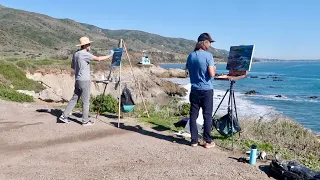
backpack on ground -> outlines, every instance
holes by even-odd
[[[280,162],[276,160],[272,160],[272,162],[270,164],[269,174],[273,177],[280,180],[320,180],[320,172],[313,171],[305,166],[294,161],[282,162]]]
[[[130,90],[129,90],[126,85],[122,92],[121,97],[121,108],[122,112],[130,112],[134,109],[135,105],[135,101],[134,103]]]
[[[213,117],[213,125],[220,134],[226,137],[229,137],[233,135],[231,134],[236,134],[236,133],[241,131],[241,129],[238,120],[235,116],[232,117],[230,113],[229,113],[218,119],[217,119]],[[233,118],[233,130],[232,127],[232,120]]]

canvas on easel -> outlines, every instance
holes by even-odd
[[[239,46],[232,46],[231,45],[226,68],[226,69],[233,72],[241,72],[250,71],[253,57],[254,47],[256,46],[252,45],[241,45]]]
[[[114,52],[112,59],[112,66],[120,66],[122,58],[123,50],[123,48],[116,48],[115,47]]]

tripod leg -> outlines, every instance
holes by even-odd
[[[235,98],[234,92],[233,94],[234,106],[236,118],[237,121],[239,121],[237,113],[236,103]],[[241,130],[241,129],[239,126],[240,129],[239,134],[239,138],[240,136],[241,132],[240,134]]]
[[[223,101],[229,91],[230,90],[227,90],[219,104],[216,110],[213,115],[213,117],[214,117],[219,108]]]
[[[234,121],[233,116],[234,118],[233,113],[233,92],[231,89],[229,101],[230,105],[229,114],[231,117],[231,127],[232,141],[232,152],[234,149],[234,142],[233,131],[234,127],[233,122]]]
[[[100,112],[101,107],[104,99],[102,98],[104,98],[107,85],[107,83],[104,88],[103,94],[101,99],[100,103],[96,117],[96,119],[97,119]]]
[[[234,107],[236,118],[238,120],[237,112],[236,105],[235,96],[233,92],[233,95]]]

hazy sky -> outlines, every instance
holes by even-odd
[[[159,0],[155,1],[139,0],[123,0],[119,1],[115,0],[95,0],[87,1],[79,0],[75,1],[67,0],[56,0],[52,1],[36,0],[0,0],[0,4],[8,7],[30,11],[45,14],[57,18],[69,18],[77,21],[91,24],[108,29],[125,29],[140,30],[157,34],[169,37],[179,37],[196,40],[200,33],[205,32],[210,32],[216,41],[212,46],[217,48],[229,50],[231,45],[252,44],[256,45],[254,57],[290,59],[320,59],[320,0],[250,0],[210,0],[204,1],[180,0]]]

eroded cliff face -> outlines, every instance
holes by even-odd
[[[107,84],[106,90],[106,94],[111,94],[114,98],[118,98],[120,88],[122,90],[125,85],[129,88],[136,103],[140,103],[143,97],[145,101],[163,103],[168,97],[177,95],[178,96],[186,96],[187,89],[183,88],[176,84],[162,78],[178,77],[183,78],[184,76],[184,70],[173,70],[175,69],[166,70],[158,66],[146,67],[133,67],[132,69],[128,66],[126,66],[121,69],[121,83],[120,87],[117,82],[119,78],[119,69],[116,68],[111,75],[111,82]],[[27,73],[27,78],[42,82],[47,89],[44,90],[38,94],[33,95],[42,100],[49,102],[66,102],[73,96],[74,84],[75,81],[73,72],[63,71],[56,69],[44,69],[31,73]],[[96,96],[103,93],[105,85],[104,83],[100,83],[99,81],[108,79],[110,71],[104,72],[101,71],[92,73],[91,92],[92,96]]]

